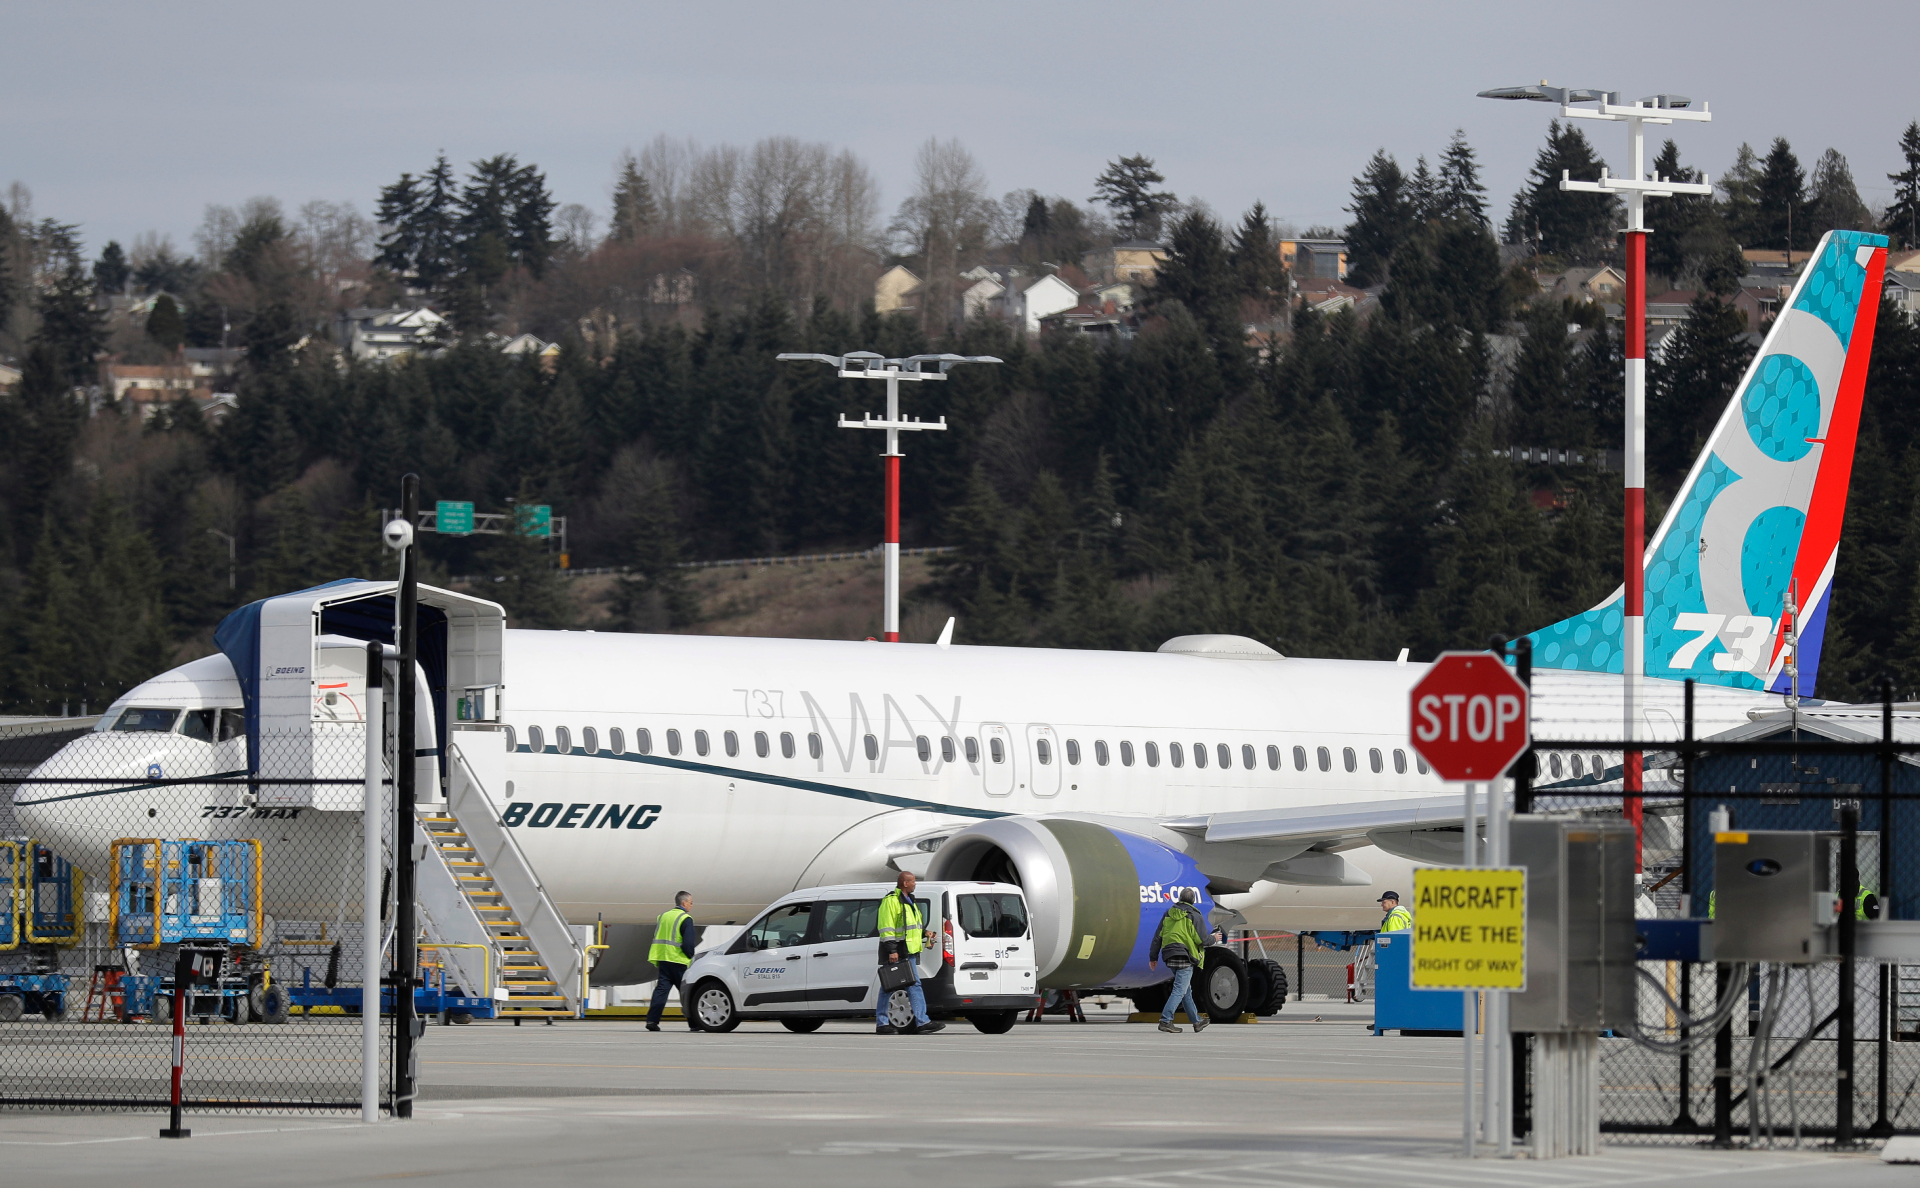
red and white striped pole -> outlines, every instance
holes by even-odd
[[[889,370],[887,382],[888,409],[887,419],[891,426],[886,430],[887,449],[884,455],[886,491],[885,496],[885,520],[883,544],[885,573],[884,585],[883,637],[886,642],[899,642],[900,550],[900,455],[898,444],[899,402],[899,371]]]
[[[185,960],[177,965],[173,998],[170,1115],[170,1126],[161,1130],[159,1136],[165,1138],[190,1138],[190,1131],[182,1126],[182,1078],[184,1047],[184,1022],[190,1002],[188,985],[192,980]]]
[[[1646,407],[1646,231],[1643,214],[1643,194],[1636,190],[1627,194],[1628,222],[1625,237],[1626,276],[1624,313],[1625,331],[1624,588],[1623,655],[1623,739],[1636,740],[1640,678],[1644,673],[1645,423]],[[1642,752],[1630,749],[1623,756],[1624,811],[1635,832],[1635,872],[1642,870]],[[1642,130],[1638,119],[1629,122],[1633,154],[1633,180],[1641,180]]]

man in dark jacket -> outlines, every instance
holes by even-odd
[[[1193,888],[1182,888],[1179,901],[1167,910],[1156,929],[1149,953],[1149,970],[1156,968],[1159,961],[1164,959],[1174,974],[1172,986],[1161,1016],[1159,1030],[1177,1035],[1182,1029],[1172,1022],[1176,1011],[1184,1008],[1196,1034],[1209,1025],[1196,1004],[1192,990],[1192,982],[1195,970],[1203,967],[1205,947],[1201,939],[1204,923],[1197,905],[1197,891]]]
[[[658,976],[647,1019],[646,1030],[657,1033],[669,992],[680,988],[693,957],[697,940],[697,931],[687,910],[692,905],[693,897],[688,891],[676,893],[675,906],[659,917],[648,960],[655,966]],[[682,995],[682,1011],[692,1025],[693,1007]]]

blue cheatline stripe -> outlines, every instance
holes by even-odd
[[[46,804],[138,791],[189,786],[204,781],[244,779],[249,773],[244,770],[137,784],[31,800],[21,800],[16,797],[13,803],[16,807]]]
[[[1537,785],[1532,789],[1535,794],[1551,791],[1562,791],[1595,786],[1624,779],[1624,765],[1609,768],[1603,773],[1595,773],[1550,784]]]
[[[982,819],[996,819],[1012,815],[999,811],[946,805],[929,801],[862,790],[843,786],[662,757],[633,754],[614,755],[603,752],[592,754],[574,747],[565,755],[636,763],[773,785],[898,808],[919,809],[952,815]],[[552,746],[546,746],[538,753],[558,756],[564,754]],[[515,749],[516,753],[535,754],[527,744],[519,744]]]

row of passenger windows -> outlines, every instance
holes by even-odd
[[[1569,764],[1572,777],[1583,777],[1586,773],[1585,757],[1575,754],[1570,757]],[[1565,774],[1561,756],[1556,753],[1549,755],[1548,763],[1552,776],[1558,778]],[[1607,771],[1601,755],[1595,754],[1590,757],[1592,774],[1599,775]]]
[[[1170,742],[1165,745],[1165,757],[1172,767],[1206,768],[1211,764],[1225,770],[1235,767],[1236,750],[1227,743],[1208,744]],[[1105,740],[1094,740],[1091,750],[1095,764],[1108,767],[1117,753],[1120,765],[1130,767],[1142,758],[1148,767],[1160,767],[1163,748],[1150,740],[1139,745],[1123,740],[1111,749]],[[953,763],[961,750],[970,765],[982,760],[979,739],[964,737],[957,749],[954,737],[942,735],[937,744],[942,762]],[[643,756],[654,753],[654,737],[648,728],[634,731],[634,750]],[[626,754],[627,740],[621,728],[610,728],[607,738],[607,751],[616,756]],[[1237,754],[1241,768],[1254,770],[1261,756],[1253,744],[1240,744]],[[598,730],[589,726],[580,732],[580,747],[588,754],[601,753]],[[561,754],[575,750],[572,732],[563,725],[554,729],[553,744]],[[664,733],[666,754],[680,756],[685,746],[681,730],[669,728]],[[1005,739],[988,737],[987,754],[993,764],[1008,762]],[[1054,745],[1045,738],[1035,740],[1034,759],[1043,766],[1054,762]],[[1335,769],[1330,747],[1314,747],[1313,763],[1321,773]],[[923,734],[915,738],[916,757],[922,762],[931,762],[936,743]],[[1063,747],[1068,765],[1080,765],[1085,757],[1080,741],[1067,738]],[[1286,756],[1278,745],[1264,747],[1265,766],[1270,770],[1281,770]],[[694,754],[705,757],[712,749],[708,730],[691,731]],[[541,726],[527,727],[527,744],[534,753],[546,750],[546,736]],[[759,758],[769,758],[773,744],[768,732],[754,731],[753,748]],[[1374,774],[1383,774],[1388,761],[1380,748],[1367,750],[1367,768]],[[742,746],[738,732],[722,731],[722,744],[727,757],[738,757]],[[778,733],[780,757],[791,759],[798,753],[794,733]],[[1339,759],[1346,773],[1358,772],[1360,761],[1356,748],[1343,747]],[[1297,771],[1309,770],[1309,752],[1305,746],[1291,747],[1292,767]],[[819,761],[825,750],[820,733],[806,735],[808,758]],[[862,748],[867,760],[878,761],[881,747],[876,735],[863,735]],[[1410,757],[1397,747],[1391,751],[1393,772],[1406,774]],[[517,732],[510,725],[505,732],[508,751],[518,750]],[[1416,756],[1413,761],[1421,775],[1429,774],[1428,764]],[[1553,760],[1558,775],[1558,756]]]

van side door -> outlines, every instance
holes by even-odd
[[[769,1013],[804,1005],[808,981],[806,941],[812,929],[815,902],[807,900],[778,905],[748,928],[737,968],[742,992],[740,1007],[745,1013]]]

